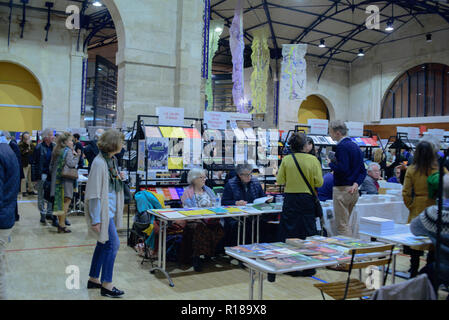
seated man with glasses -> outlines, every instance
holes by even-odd
[[[230,205],[243,206],[249,203],[253,203],[255,199],[266,196],[259,181],[254,177],[252,177],[253,166],[248,164],[239,164],[236,169],[237,176],[229,180],[225,186],[221,203],[223,205]],[[231,246],[236,245],[237,237],[237,221],[231,218],[226,218],[224,227],[225,229],[225,246]],[[251,238],[251,218],[248,218],[246,226],[247,227],[246,234],[246,243],[248,243]]]

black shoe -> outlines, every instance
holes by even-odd
[[[32,192],[28,192],[28,195],[34,196],[39,195],[35,192],[33,190]]]
[[[59,226],[58,220],[56,216],[53,216],[53,217],[52,221],[53,219],[52,226],[56,227],[60,227]]]
[[[52,221],[53,219],[53,215],[51,214],[46,214],[45,216],[46,220]]]
[[[308,277],[312,276],[316,274],[316,269],[307,269],[309,270],[297,271],[286,273],[286,274],[291,276],[294,277]]]
[[[41,214],[41,217],[40,222],[45,225],[46,225],[46,219],[44,214]]]
[[[71,224],[68,219],[65,219],[65,224],[68,226],[72,225]]]
[[[87,284],[87,288],[90,289],[97,289],[102,288],[102,285],[91,281],[89,280]]]
[[[193,260],[192,264],[195,272],[201,272],[202,270],[202,263],[200,257],[193,257],[193,259],[191,260]]]
[[[267,277],[268,282],[275,282],[276,276],[276,274],[269,273],[268,272]]]
[[[112,298],[116,298],[121,297],[124,293],[125,292],[117,289],[118,288],[113,287],[112,291],[107,289],[103,287],[101,287],[101,295],[104,296]]]
[[[26,197],[27,195],[26,191],[25,193],[24,191],[22,194],[23,197]]]

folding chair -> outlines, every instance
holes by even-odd
[[[342,281],[330,283],[324,283],[314,284],[315,287],[319,289],[324,301],[325,299],[324,292],[336,300],[342,300],[356,298],[361,299],[366,296],[371,296],[376,290],[367,288],[365,283],[357,279],[351,279],[351,273],[353,269],[363,269],[370,266],[383,266],[388,265],[385,274],[382,285],[383,287],[385,285],[388,275],[391,261],[392,261],[394,246],[392,243],[391,245],[386,245],[368,248],[350,249],[349,252],[351,255],[351,260],[350,264],[344,264],[343,268],[348,271],[348,276],[346,281]],[[359,262],[355,262],[356,255],[368,253],[381,253],[384,252],[385,256],[377,260]],[[388,258],[385,257],[388,255],[387,250],[391,251]]]

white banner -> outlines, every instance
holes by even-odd
[[[184,126],[184,108],[164,107],[157,107],[156,112],[156,114],[159,118],[159,125],[164,126]]]
[[[328,133],[328,120],[318,119],[308,119],[308,126],[310,126],[310,130],[309,133],[312,134],[327,135]]]
[[[364,124],[363,122],[346,122],[346,125],[348,129],[348,134],[346,135],[353,137],[361,137],[363,136]]]

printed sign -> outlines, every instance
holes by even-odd
[[[359,137],[363,136],[364,124],[363,122],[346,122],[346,125],[348,129],[348,134],[346,135],[353,137]]]
[[[308,119],[308,126],[310,126],[310,132],[308,133],[312,134],[327,135],[328,133],[328,120],[318,119]]]
[[[159,118],[159,125],[166,126],[180,126],[180,127],[184,126],[184,108],[162,107],[158,107],[156,111],[156,113]]]

